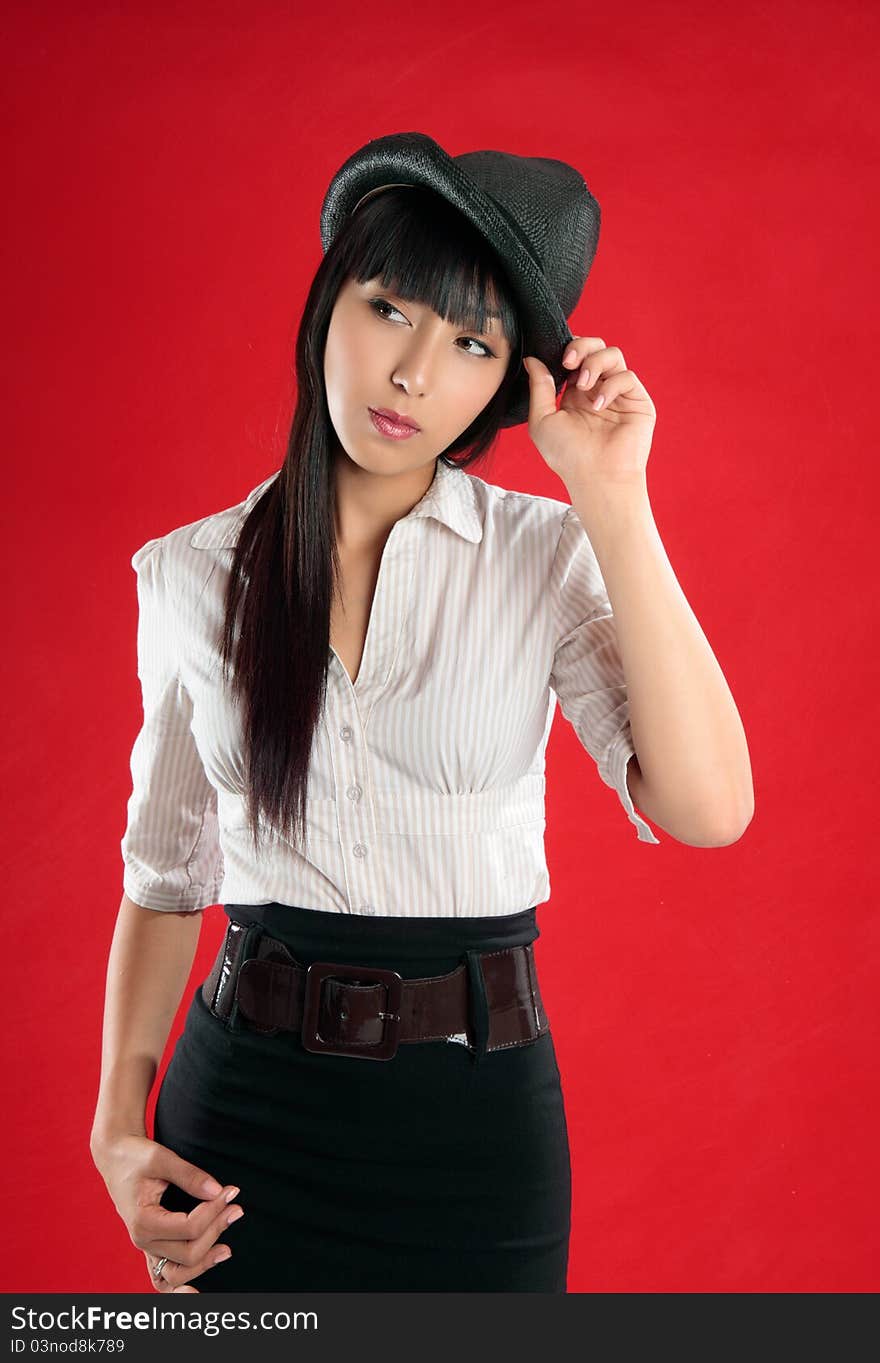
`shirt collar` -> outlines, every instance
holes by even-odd
[[[476,491],[472,477],[459,467],[451,467],[438,458],[434,479],[422,498],[403,519],[407,520],[423,517],[432,517],[440,521],[468,541],[480,542],[483,535],[483,523],[477,507]]]
[[[483,539],[483,521],[478,509],[476,493],[472,477],[461,468],[449,466],[438,458],[434,479],[424,495],[403,519],[407,520],[428,517],[437,519],[465,539],[475,543]],[[200,522],[190,538],[190,544],[197,548],[235,547],[241,525],[257,500],[273,480],[279,476],[281,470],[277,470],[252,490],[242,504],[211,516]]]

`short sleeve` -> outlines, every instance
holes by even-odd
[[[127,826],[121,842],[124,893],[145,907],[166,911],[195,911],[218,902],[224,870],[219,842],[216,789],[209,782],[191,730],[192,702],[180,679],[176,613],[164,570],[162,540],[151,540],[137,551],[130,561],[136,572],[139,614],[137,633],[137,667],[143,697],[143,722],[130,754],[132,789],[127,805]]]
[[[641,842],[660,843],[646,821],[636,812],[626,782],[627,763],[635,754],[631,734],[628,699],[612,609],[596,555],[575,509],[569,506],[565,513],[551,573],[551,592],[554,616],[555,644],[550,683],[565,718],[571,723],[583,747],[595,761],[602,781],[615,791]]]

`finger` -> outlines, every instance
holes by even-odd
[[[603,375],[618,372],[622,372],[625,368],[625,358],[618,347],[605,347],[601,351],[595,352],[584,361],[576,380],[575,386],[581,391],[585,391],[598,382]]]
[[[156,1278],[152,1271],[152,1264],[150,1269],[154,1287],[161,1292],[168,1293],[192,1282],[217,1264],[223,1262],[232,1256],[227,1247],[217,1247],[216,1253],[205,1256],[194,1265],[183,1265],[169,1259],[164,1265],[161,1278]],[[223,1255],[220,1251],[225,1248],[229,1251]]]
[[[599,337],[588,337],[574,336],[564,349],[563,362],[564,367],[573,369],[586,357],[606,348],[604,340]]]
[[[528,422],[531,427],[545,417],[556,412],[556,389],[554,377],[546,366],[536,356],[526,356],[523,361],[529,380],[529,409]]]
[[[223,1208],[198,1236],[174,1239],[165,1239],[158,1237],[150,1242],[148,1250],[157,1260],[164,1255],[186,1266],[198,1262],[211,1250],[218,1238],[224,1231],[244,1214],[241,1206],[223,1207]]]
[[[222,1194],[223,1186],[202,1168],[182,1158],[169,1148],[156,1143],[148,1171],[151,1176],[162,1179],[174,1184],[192,1196],[200,1199],[213,1198]]]
[[[157,1249],[157,1242],[172,1243],[178,1248],[181,1242],[194,1240],[203,1235],[227,1209],[231,1201],[240,1191],[235,1185],[226,1189],[217,1197],[200,1202],[188,1211],[173,1211],[157,1202],[139,1205],[131,1227],[132,1240],[141,1249],[155,1251],[160,1255],[170,1251]]]
[[[229,1246],[217,1245],[193,1264],[185,1265],[168,1258],[163,1267],[161,1277],[156,1277],[155,1270],[161,1260],[151,1254],[146,1255],[147,1266],[153,1286],[158,1292],[169,1293],[191,1282],[209,1269],[231,1257],[232,1252]]]
[[[639,398],[643,395],[647,396],[640,380],[632,371],[625,370],[621,373],[611,376],[598,385],[598,391],[591,396],[591,405],[593,409],[598,411],[609,406],[619,397]]]

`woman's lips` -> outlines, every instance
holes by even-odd
[[[402,425],[393,421],[368,407],[372,423],[381,434],[393,439],[405,439],[418,433],[415,427],[407,425]]]

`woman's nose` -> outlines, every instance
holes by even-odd
[[[411,346],[405,354],[399,357],[393,373],[393,381],[401,385],[410,396],[420,396],[430,389],[436,371],[437,359],[436,347],[425,344]]]

